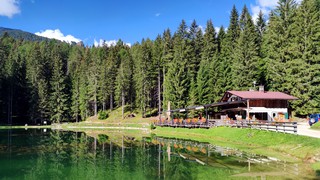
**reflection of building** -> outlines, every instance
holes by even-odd
[[[264,91],[262,86],[259,91],[227,91],[221,100],[221,102],[246,101],[246,103],[229,106],[229,105],[221,107],[223,113],[225,113],[229,118],[234,119],[247,119],[249,114],[249,119],[254,120],[282,121],[289,118],[288,104],[288,100],[296,100],[297,98],[286,94],[281,92],[270,92]]]

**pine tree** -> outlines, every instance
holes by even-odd
[[[260,60],[259,61],[258,69],[259,79],[256,81],[258,82],[262,85],[266,84],[266,69],[265,60],[262,51],[262,45],[263,37],[265,33],[266,28],[266,24],[264,16],[262,12],[263,11],[260,11],[258,17],[256,21],[256,31],[258,35],[257,39],[258,51]]]
[[[235,62],[232,67],[233,83],[234,88],[237,89],[247,90],[253,86],[252,83],[260,78],[258,77],[259,51],[257,42],[258,34],[256,33],[254,24],[246,6],[244,6],[241,16],[240,20],[241,28],[240,36],[237,42],[233,56],[232,56]]]
[[[118,70],[118,74],[117,75],[115,85],[116,83],[116,89],[115,93],[118,106],[122,106],[122,119],[124,119],[124,114],[125,108],[124,110],[127,100],[125,99],[131,99],[127,97],[131,94],[127,94],[129,93],[130,84],[132,83],[132,66],[131,68],[132,63],[132,59],[130,54],[127,48],[125,47],[124,47],[119,51],[120,65],[120,66]]]
[[[292,102],[292,106],[296,111],[297,114],[302,115],[306,115],[310,113],[315,113],[319,111],[320,95],[320,81],[318,77],[320,76],[320,46],[319,48],[320,40],[320,10],[317,6],[317,1],[313,0],[304,0],[298,8],[293,20],[291,35],[293,40],[289,45],[289,48],[291,56],[291,60],[287,62],[287,65],[290,78],[290,93],[299,99]]]
[[[100,48],[99,49],[99,57],[101,61],[98,68],[99,69],[98,80],[98,92],[97,97],[98,95],[98,101],[102,106],[102,111],[105,111],[107,108],[107,102],[110,96],[109,92],[108,91],[109,78],[108,73],[110,67],[109,66],[108,59],[107,59],[109,48],[107,47],[102,47]]]
[[[52,51],[54,65],[52,77],[51,84],[52,89],[51,96],[52,114],[51,119],[53,122],[59,123],[68,119],[69,105],[68,103],[69,99],[68,94],[68,90],[66,84],[66,68],[67,66],[64,60],[64,55],[59,46],[55,45]]]
[[[168,83],[166,79],[167,73],[170,67],[170,65],[173,59],[173,42],[170,29],[168,29],[164,31],[163,36],[163,53],[162,57],[163,67],[163,85],[162,89],[163,93],[163,109],[166,110],[167,110],[168,107],[167,106],[169,100],[169,96],[170,96],[167,90],[166,85]]]
[[[44,68],[42,63],[41,62],[42,60],[39,43],[35,43],[28,52],[29,53],[27,58],[26,69],[27,73],[26,76],[28,83],[28,89],[29,105],[30,103],[29,109],[29,113],[30,118],[33,122],[35,125],[37,122],[37,118],[42,117],[40,116],[39,107],[39,95],[38,90],[39,92],[38,82],[41,82],[41,79],[43,79],[42,74]]]
[[[237,42],[240,35],[240,31],[239,16],[238,12],[235,6],[233,6],[231,13],[230,19],[230,23],[227,31],[225,39],[222,41],[221,46],[222,47],[220,56],[219,58],[221,63],[222,79],[220,82],[222,83],[221,86],[222,91],[224,92],[231,89],[235,89],[232,84],[232,80],[236,77],[232,77],[232,72],[231,74],[232,66],[235,62],[234,63],[233,56],[234,50],[236,46],[236,42]]]
[[[223,26],[221,26],[218,33],[217,38],[217,43],[218,53],[216,57],[215,58],[216,60],[214,61],[218,62],[216,70],[215,79],[216,80],[215,84],[214,93],[213,91],[214,97],[213,102],[219,102],[221,97],[222,97],[225,92],[225,90],[229,90],[225,87],[226,85],[226,80],[224,76],[225,74],[226,69],[227,69],[231,68],[226,65],[228,64],[225,64],[225,59],[226,61],[224,54],[226,52],[225,48],[229,48],[225,46],[226,39],[226,35],[225,30]]]
[[[81,115],[80,112],[80,86],[81,66],[81,62],[83,59],[83,55],[82,48],[78,46],[73,46],[70,52],[68,59],[68,71],[70,75],[71,79],[71,85],[72,83],[71,90],[72,95],[71,98],[71,103],[72,101],[71,110],[71,114],[72,118],[74,118],[76,122],[79,122],[80,120]]]
[[[206,27],[204,36],[202,56],[201,59],[200,68],[197,75],[197,90],[198,100],[200,104],[207,104],[211,103],[214,99],[215,94],[214,94],[216,86],[216,82],[217,70],[219,67],[219,63],[216,58],[218,51],[217,41],[216,38],[216,33],[213,24],[211,20],[209,20]]]
[[[224,28],[225,27],[221,26],[217,35],[217,39],[218,47],[217,46],[218,50],[219,55],[220,54],[222,49],[222,43],[225,38],[226,35],[225,32]]]
[[[97,116],[98,108],[98,101],[97,103],[98,97],[98,89],[99,89],[98,85],[100,72],[101,68],[100,67],[102,63],[101,56],[100,58],[99,50],[100,48],[93,47],[92,49],[91,47],[91,53],[90,58],[87,59],[88,63],[89,63],[88,70],[88,76],[89,84],[88,86],[89,100],[93,107],[93,115],[96,116]]]
[[[263,11],[260,11],[258,17],[256,21],[256,31],[258,34],[257,42],[259,46],[259,50],[261,49],[262,39],[263,36],[265,32],[266,28],[266,24],[264,16],[262,12]]]
[[[278,4],[277,8],[271,12],[269,20],[268,27],[266,31],[266,35],[264,36],[263,45],[264,45],[263,50],[265,58],[267,75],[266,74],[267,84],[267,88],[274,90],[290,93],[291,82],[289,74],[290,68],[287,63],[291,60],[289,45],[292,41],[292,33],[291,35],[293,21],[296,8],[296,4],[294,0],[281,0]]]
[[[188,28],[187,27],[184,20],[183,20],[174,36],[173,41],[174,46],[173,50],[174,52],[173,56],[173,60],[168,64],[169,66],[168,71],[165,78],[165,97],[166,102],[170,101],[173,108],[179,108],[187,106],[187,101],[188,93],[190,85],[190,81],[188,78],[188,63],[191,58],[190,54],[191,48],[189,38]]]
[[[210,83],[212,83],[211,79],[209,78],[211,77],[210,72],[210,60],[205,58],[203,58],[200,64],[200,68],[197,75],[196,91],[197,101],[198,104],[209,104],[211,101],[210,97],[211,97],[212,92],[210,88]]]
[[[162,56],[163,56],[163,47],[162,38],[159,34],[154,42],[152,51],[153,63],[153,65],[154,63],[156,68],[157,84],[157,89],[155,93],[156,97],[157,95],[158,107],[158,112],[161,113],[162,111],[162,98],[163,94],[162,94],[163,76],[163,71],[162,71],[164,64]]]
[[[138,56],[135,56],[135,75],[134,80],[135,78],[136,92],[136,103],[138,107],[142,110],[142,116],[145,117],[147,109],[148,106],[150,108],[153,97],[155,101],[156,97],[151,95],[155,94],[156,92],[157,88],[157,74],[156,65],[157,63],[153,56],[152,47],[153,45],[151,39],[146,39],[148,40],[143,40],[141,45],[136,45]]]
[[[190,61],[187,63],[188,69],[189,88],[188,93],[188,100],[187,104],[190,106],[193,106],[197,104],[197,88],[196,84],[197,74],[200,67],[202,49],[203,45],[203,34],[201,29],[197,24],[195,20],[194,20],[191,25],[190,30],[190,44],[191,48]]]

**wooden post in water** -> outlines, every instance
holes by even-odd
[[[161,174],[161,145],[159,141],[158,152],[158,176],[160,180]]]
[[[110,139],[110,161],[112,158],[112,141]]]
[[[124,136],[122,136],[122,163],[123,165],[124,157]]]
[[[169,163],[171,160],[171,149],[170,144],[169,142],[167,146],[168,159]]]

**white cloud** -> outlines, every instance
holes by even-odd
[[[0,16],[6,16],[12,19],[13,15],[21,13],[20,12],[19,1],[17,0],[0,0]]]
[[[201,33],[205,33],[205,29],[202,25],[198,25],[198,28],[203,32]]]
[[[271,10],[275,8],[278,4],[278,0],[256,0],[255,4],[250,4],[252,15],[254,21],[256,20],[259,14],[260,10],[261,10],[264,15],[268,16]],[[296,0],[296,1],[298,4],[301,3],[302,0]]]
[[[118,41],[116,40],[111,40],[107,41],[102,39],[101,38],[98,42],[95,38],[94,41],[94,46],[97,47],[108,46],[106,47],[114,46],[116,45]],[[125,43],[126,45],[131,47],[131,43]]]
[[[220,27],[215,27],[215,32],[218,34],[220,30]]]
[[[275,8],[273,7],[277,6],[277,4],[278,0],[257,0],[256,2],[260,7],[269,8]]]
[[[156,13],[155,16],[158,17],[162,14],[160,13]]]
[[[75,36],[69,35],[64,36],[64,35],[59,29],[53,30],[47,29],[49,30],[47,30],[40,32],[36,32],[35,34],[39,36],[46,37],[51,39],[55,39],[69,43],[75,42],[77,43],[81,41],[82,40],[74,37]]]
[[[254,23],[257,19],[260,12],[260,11],[262,12],[264,16],[266,16],[270,13],[271,9],[269,8],[264,7],[257,5],[258,6],[250,5],[252,13],[252,18],[254,21]]]

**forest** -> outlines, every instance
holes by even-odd
[[[277,7],[266,16],[261,11],[256,21],[252,18],[246,5],[239,12],[234,5],[231,9],[229,27],[221,27],[217,33],[212,21],[208,20],[203,31],[195,20],[189,25],[183,19],[175,31],[167,29],[153,40],[149,38],[145,38],[131,46],[127,46],[123,41],[119,40],[116,45],[99,47],[69,44],[55,40],[33,41],[12,38],[6,33],[0,38],[0,124],[16,124],[29,123],[36,124],[40,121],[47,120],[54,122],[79,122],[102,111],[110,111],[121,106],[130,111],[139,110],[144,118],[149,110],[166,111],[168,102],[171,101],[171,109],[218,102],[224,93],[229,90],[245,90],[254,89],[256,85],[264,85],[266,90],[273,91],[280,91],[300,98],[289,104],[297,116],[302,116],[320,111],[320,0],[304,0],[299,4],[292,0],[280,0]]]

